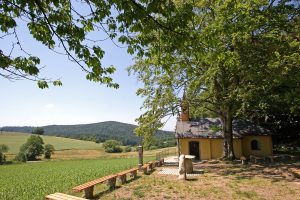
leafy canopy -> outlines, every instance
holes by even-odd
[[[146,53],[142,56],[138,55],[136,64],[130,68],[130,72],[136,73],[144,86],[138,90],[137,94],[145,98],[143,106],[147,111],[138,119],[140,127],[136,130],[138,134],[152,135],[153,131],[163,125],[162,121],[166,116],[179,114],[181,103],[189,104],[192,116],[196,117],[210,115],[218,116],[225,120],[229,120],[229,127],[233,118],[239,116],[259,110],[264,110],[273,105],[281,102],[288,107],[290,112],[294,112],[299,109],[297,105],[300,80],[299,59],[300,55],[299,2],[295,1],[269,1],[265,0],[235,1],[230,0],[220,1],[187,1],[183,3],[178,1],[166,2],[167,14],[163,12],[156,15],[159,23],[171,29],[155,28],[149,29],[141,27],[137,39],[146,43]],[[228,127],[224,130],[228,137],[232,139],[232,130]],[[182,98],[185,89],[185,99]]]
[[[25,35],[20,25],[26,25],[31,37],[38,41],[50,50],[56,53],[64,55],[71,61],[85,72],[88,80],[104,84],[109,87],[118,88],[118,84],[114,83],[110,75],[115,72],[115,67],[111,66],[106,67],[101,65],[101,60],[104,55],[104,51],[101,46],[102,40],[111,40],[114,44],[118,46],[115,39],[128,44],[128,52],[132,54],[138,49],[143,52],[140,47],[132,42],[135,41],[133,31],[138,31],[140,27],[140,22],[151,25],[157,24],[153,16],[164,3],[158,1],[140,0],[141,1],[129,0],[120,1],[114,0],[91,0],[83,1],[61,0],[34,0],[30,1],[26,0],[2,0],[0,3],[0,38],[10,41],[12,44],[11,49],[0,48],[0,76],[12,80],[25,79],[37,81],[38,87],[43,88],[49,87],[49,83],[58,86],[62,85],[62,81],[40,77],[41,61],[37,56],[31,54],[23,45]]]

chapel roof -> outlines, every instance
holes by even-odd
[[[222,123],[220,119],[218,118],[202,118],[202,119],[195,121],[177,121],[175,134],[176,132],[176,138],[223,138],[222,127]],[[249,121],[239,120],[234,120],[232,125],[233,131],[233,137],[236,138],[242,138],[243,136],[250,135],[270,135],[271,133],[269,130],[265,129],[260,126],[254,124]]]

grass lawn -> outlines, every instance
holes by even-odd
[[[53,144],[56,150],[77,149],[102,149],[102,144],[98,144],[94,142],[78,140],[60,137],[50,136],[41,136],[45,144]],[[3,132],[0,136],[0,144],[6,144],[9,148],[9,149],[8,153],[13,154],[19,153],[19,149],[21,145],[25,143],[27,139],[32,134],[21,133],[7,132]]]
[[[114,153],[108,153],[104,152],[102,145],[94,142],[78,140],[60,137],[50,136],[41,136],[45,144],[53,144],[56,150],[54,154],[52,155],[52,159],[57,160],[85,159],[106,158],[115,158],[122,157],[120,158],[136,157],[138,152]],[[3,132],[0,136],[0,144],[6,144],[10,150],[6,154],[8,160],[12,160],[19,151],[20,146],[25,143],[30,134],[22,133],[7,132]],[[156,150],[146,151],[144,153],[145,156],[154,156],[158,152],[164,150],[169,153],[169,155],[176,155],[176,147],[171,147],[169,148],[160,149]]]
[[[157,170],[150,175],[142,176],[137,180],[121,186],[116,190],[109,193],[100,193],[99,196],[103,199],[111,200],[114,199],[124,200],[135,199],[189,199],[193,200],[198,199],[222,199],[226,200],[231,199],[250,199],[261,200],[265,199],[270,200],[300,200],[300,179],[287,178],[285,174],[286,169],[286,165],[272,167],[258,166],[252,166],[230,165],[226,164],[222,165],[199,165],[200,169],[204,169],[205,173],[199,176],[190,178],[186,181],[178,180],[176,175],[159,175]],[[298,168],[300,164],[298,163]]]
[[[60,137],[50,136],[41,136],[45,144],[53,144],[56,150],[52,157],[53,160],[63,160],[84,159],[107,158],[120,158],[137,157],[137,152],[115,153],[106,153],[103,148],[102,145],[94,142],[78,140]],[[6,154],[7,160],[13,160],[15,156],[19,151],[20,146],[25,143],[27,139],[32,134],[21,133],[7,132],[3,132],[0,136],[0,144],[6,144],[10,150]],[[169,148],[148,151],[143,152],[145,156],[155,156],[156,153],[163,150],[168,151],[169,154],[174,155],[176,154],[176,147],[171,147]]]
[[[99,158],[97,159],[106,158],[137,158],[137,152],[114,153],[107,153],[102,149],[73,149],[71,150],[65,150],[57,151],[52,155],[52,159],[55,160],[62,160],[83,159],[92,159]],[[146,151],[144,152],[144,156],[148,157],[152,156],[154,157],[155,156],[157,152],[166,151],[168,152],[168,155],[176,155],[176,147],[168,147],[170,148],[165,148],[161,149]]]

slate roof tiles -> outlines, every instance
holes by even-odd
[[[178,121],[176,125],[176,138],[223,138],[222,127],[222,123],[220,119],[218,118],[204,118],[197,121]],[[237,120],[233,120],[233,134],[234,138],[241,138],[246,135],[271,135],[270,131],[254,124],[248,121]]]

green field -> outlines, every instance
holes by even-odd
[[[56,150],[77,149],[102,149],[102,145],[94,142],[85,141],[66,138],[61,137],[49,136],[40,136],[42,137],[45,144],[53,144]],[[19,149],[21,145],[25,143],[27,139],[31,134],[22,133],[4,132],[0,135],[0,144],[6,144],[9,148],[8,154],[9,153],[13,153],[14,154],[19,152]]]
[[[53,144],[56,149],[61,151],[57,151],[53,156],[54,160],[48,161],[29,162],[25,164],[16,164],[0,165],[0,200],[20,199],[21,200],[44,199],[45,195],[57,192],[61,192],[69,194],[81,196],[81,194],[73,194],[71,189],[76,186],[86,182],[106,175],[115,173],[136,166],[138,161],[137,156],[137,152],[133,152],[113,154],[109,154],[104,152],[101,144],[90,142],[51,136],[42,136],[45,143]],[[18,152],[21,145],[25,143],[30,134],[18,133],[4,133],[0,134],[0,144],[6,144],[9,148],[9,153],[13,159],[13,154]],[[155,153],[162,150],[150,151],[144,152],[145,157],[144,162],[154,159]],[[98,187],[98,192],[105,188],[104,186]],[[172,152],[176,148],[169,148]],[[66,159],[76,159],[74,160],[64,160]]]
[[[87,181],[95,179],[105,175],[112,174],[137,165],[137,158],[119,159],[84,160],[60,161],[54,161],[34,163],[7,165],[0,166],[0,199],[5,200],[18,199],[23,200],[44,199],[45,195],[57,192],[71,193],[72,188]],[[145,160],[152,159],[149,158]]]

